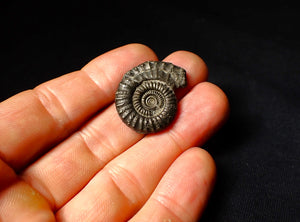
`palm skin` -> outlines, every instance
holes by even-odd
[[[184,68],[187,72],[188,87],[176,92],[179,99],[177,116],[172,125],[162,132],[145,136],[135,132],[123,124],[116,111],[114,104],[114,94],[124,73],[140,63],[149,60],[157,60],[155,53],[146,46],[138,44],[129,44],[106,53],[96,58],[81,69],[42,84],[32,90],[22,92],[0,103],[0,221],[177,221],[194,221],[201,216],[213,187],[216,171],[213,159],[204,149],[194,147],[202,144],[225,122],[228,112],[228,101],[224,93],[216,86],[206,81],[208,76],[207,68],[203,60],[193,53],[185,51],[176,51],[163,60]]]

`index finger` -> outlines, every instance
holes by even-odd
[[[38,155],[44,152],[47,148],[63,139],[101,108],[112,102],[114,98],[114,93],[123,74],[133,67],[147,60],[157,60],[156,56],[153,51],[144,45],[136,44],[131,44],[113,50],[102,55],[92,61],[80,70],[60,77],[42,84],[34,89],[23,92],[14,96],[0,104],[0,157],[7,163],[16,170],[20,170]]]

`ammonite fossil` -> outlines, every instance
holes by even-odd
[[[123,122],[136,131],[140,133],[150,133],[157,132],[167,127],[175,117],[177,109],[177,100],[174,92],[174,88],[182,87],[186,87],[186,73],[184,69],[167,62],[152,61],[148,61],[139,65],[126,73],[120,83],[115,98],[116,108]]]

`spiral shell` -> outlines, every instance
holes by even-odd
[[[175,117],[177,109],[177,101],[174,88],[182,87],[186,87],[186,73],[184,69],[167,62],[148,61],[139,65],[126,73],[120,83],[115,98],[116,108],[123,122],[136,131],[140,133],[150,133],[157,132],[167,127]]]

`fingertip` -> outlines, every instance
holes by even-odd
[[[148,46],[144,44],[138,43],[130,43],[128,44],[121,47],[119,47],[125,50],[129,50],[128,51],[133,53],[135,54],[139,54],[144,56],[148,58],[152,58],[152,60],[158,60],[158,59],[154,51]]]
[[[215,162],[213,158],[208,151],[198,147],[192,147],[185,151],[181,156],[181,158],[185,158],[186,159],[194,164],[195,174],[196,177],[200,172],[201,176],[199,177],[198,175],[197,179],[201,182],[205,182],[204,183],[207,187],[208,191],[209,189],[210,191],[214,184],[216,176],[216,166]]]
[[[118,73],[123,74],[118,76],[120,79],[124,73],[128,71],[132,68],[146,61],[150,61],[157,60],[157,56],[152,49],[145,45],[137,43],[132,43],[116,48],[105,53],[95,58],[81,69],[90,75],[92,79],[97,78],[93,75],[100,75],[105,69],[105,73]],[[117,65],[122,64],[124,65]]]
[[[197,147],[192,147],[187,150],[179,156],[179,158],[175,161],[182,164],[181,168],[186,171],[185,174],[189,176],[184,179],[188,184],[185,188],[189,190],[189,193],[182,193],[181,196],[185,196],[184,199],[186,204],[185,205],[187,209],[194,209],[192,215],[195,219],[202,214],[205,207],[213,190],[215,184],[216,178],[216,165],[214,160],[212,156],[205,150],[201,148]]]
[[[187,150],[183,153],[175,160],[161,180],[157,187],[150,198],[139,212],[133,217],[132,221],[142,221],[143,218],[151,219],[151,221],[163,221],[167,219],[169,221],[196,221],[197,219],[202,213],[206,205],[214,185],[216,170],[215,164],[213,159],[209,153],[201,148],[194,147]]]
[[[170,62],[185,69],[187,73],[188,85],[191,86],[195,85],[200,82],[206,81],[208,77],[208,68],[206,64],[202,58],[196,54],[188,51],[182,50],[180,50],[172,53],[165,58],[164,61]]]
[[[215,114],[215,120],[219,122],[218,123],[219,127],[216,128],[219,129],[226,121],[229,115],[230,109],[229,101],[227,96],[221,88],[214,84],[212,83],[206,82],[202,84],[201,85],[200,83],[202,90],[206,92],[206,96],[209,104],[206,108],[211,110],[210,112]]]
[[[196,145],[201,145],[209,139],[226,121],[228,117],[229,111],[229,103],[226,95],[220,88],[213,84],[208,82],[202,82],[193,87],[189,93],[180,100],[178,107],[178,114],[176,120],[168,132],[177,138],[179,144],[183,147],[187,148]],[[190,138],[187,140],[186,138]]]

